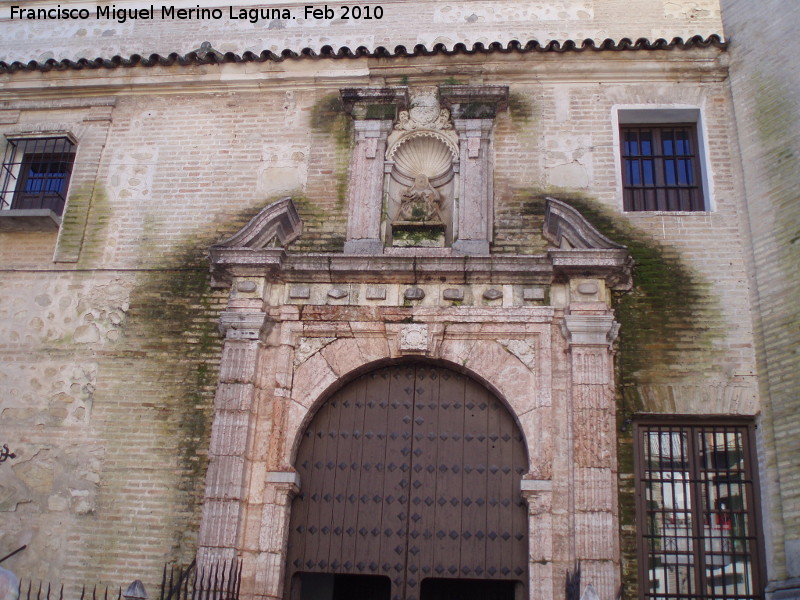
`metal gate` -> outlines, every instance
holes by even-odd
[[[527,509],[520,495],[520,478],[527,470],[527,454],[521,433],[505,406],[486,388],[467,377],[444,368],[415,364],[382,368],[362,376],[338,391],[322,406],[306,430],[295,463],[301,479],[301,493],[293,500],[289,538],[288,571],[291,598],[313,597],[298,591],[303,577],[351,580],[356,576],[386,577],[386,596],[396,600],[425,600],[423,579],[432,590],[431,580],[486,580],[475,588],[497,581],[518,581],[517,588],[527,589]]]

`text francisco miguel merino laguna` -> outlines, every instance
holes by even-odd
[[[66,8],[59,4],[54,7],[46,8],[28,8],[20,6],[10,6],[10,18],[25,20],[85,20],[93,17],[97,19],[114,20],[121,24],[129,20],[219,20],[226,16],[232,20],[246,20],[253,23],[263,20],[281,19],[286,20],[296,19],[295,11],[300,14],[300,9],[278,8],[244,8],[228,6],[226,11],[222,8],[202,8],[198,5],[194,8],[178,8],[174,6],[164,5],[157,8],[152,4],[147,8],[118,8],[113,4],[106,6],[96,6],[94,11],[84,8]],[[344,19],[365,20],[382,19],[384,9],[379,5],[361,5],[357,4],[332,8],[327,5],[320,7],[305,5],[302,10],[302,18],[331,20],[337,18]]]

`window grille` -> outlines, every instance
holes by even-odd
[[[67,137],[43,137],[41,138],[13,139],[8,140],[0,174],[0,210],[17,209],[48,209],[59,216],[63,213],[67,190],[75,156],[75,144]]]
[[[701,183],[701,177],[696,130],[696,124],[677,124],[673,125],[621,125],[622,156],[623,208],[627,211],[704,211],[705,207]]]
[[[714,425],[646,424],[638,423],[636,429],[637,451],[637,523],[640,558],[641,598],[648,600],[699,599],[750,600],[763,599],[762,590],[759,527],[757,521],[757,485],[753,452],[753,430],[751,425]]]

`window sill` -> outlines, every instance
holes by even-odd
[[[8,232],[57,231],[61,224],[61,217],[49,209],[9,209],[5,210],[0,210],[0,232]]]
[[[704,210],[702,211],[623,211],[623,214],[630,216],[638,215],[655,216],[707,216],[713,214],[713,211]]]

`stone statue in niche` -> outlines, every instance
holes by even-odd
[[[420,88],[412,92],[410,110],[401,112],[388,140],[386,189],[387,195],[387,244],[396,247],[447,247],[453,242],[453,214],[456,194],[454,178],[458,160],[458,139],[453,129],[448,110],[440,107],[435,88]]]
[[[413,185],[403,192],[401,205],[399,211],[398,220],[408,222],[443,223],[439,204],[441,200],[440,194],[432,187],[428,178],[424,173],[418,173]]]

